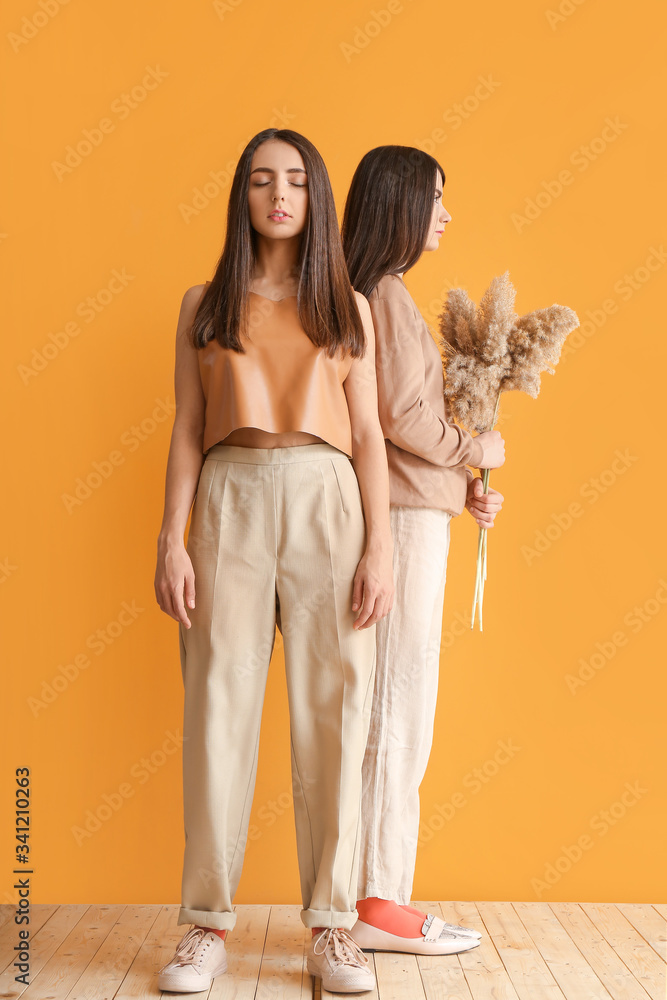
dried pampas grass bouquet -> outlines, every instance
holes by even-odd
[[[576,312],[565,306],[555,305],[519,316],[514,313],[515,292],[507,271],[493,279],[476,307],[463,288],[451,289],[439,318],[440,344],[443,355],[445,379],[445,396],[451,412],[458,423],[477,433],[493,429],[497,419],[501,392],[520,389],[536,399],[540,390],[540,374],[544,371],[554,374],[565,338],[580,325]],[[482,631],[482,604],[486,567],[486,528],[480,528],[475,589],[471,623],[473,629],[476,608],[479,603],[479,626]],[[485,469],[482,476],[484,492],[488,493],[489,469]]]

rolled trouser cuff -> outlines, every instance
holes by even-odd
[[[359,915],[357,910],[348,911],[318,910],[309,908],[300,910],[301,920],[307,928],[323,927],[326,928],[332,927],[343,928],[348,930],[352,928],[356,922]]]
[[[178,914],[177,925],[191,923],[202,927],[213,928],[220,930],[232,930],[236,922],[237,916],[235,911],[220,912],[192,909],[181,906]]]

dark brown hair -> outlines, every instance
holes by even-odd
[[[441,165],[430,155],[414,147],[395,145],[387,145],[374,148],[365,154],[356,168],[346,200],[342,228],[342,242],[350,279],[355,290],[368,297],[384,274],[404,272],[412,268],[423,252],[431,221],[435,187],[438,181],[437,170],[441,173],[444,187],[445,173]]]
[[[247,329],[249,291],[255,259],[256,233],[250,222],[248,195],[252,157],[258,146],[269,139],[281,140],[294,146],[302,156],[308,178],[308,210],[299,248],[297,307],[301,324],[314,345],[325,348],[331,358],[339,347],[354,357],[363,357],[365,353],[365,333],[345,263],[332,189],[324,161],[314,145],[302,135],[290,129],[267,128],[254,136],[246,146],[237,164],[229,197],[224,245],[211,282],[203,294],[192,324],[191,335],[193,346],[199,349],[215,337],[221,346],[242,353],[241,331]]]

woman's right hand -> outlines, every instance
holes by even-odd
[[[168,541],[158,540],[158,556],[154,584],[157,602],[161,610],[187,627],[191,628],[191,622],[187,614],[185,603],[190,608],[195,608],[195,577],[191,560],[182,541]]]
[[[505,460],[505,442],[498,430],[491,430],[482,432],[474,438],[482,444],[484,450],[482,458],[477,467],[480,469],[493,469],[498,468],[504,464]]]

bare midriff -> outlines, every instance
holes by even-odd
[[[234,430],[222,440],[220,444],[264,449],[273,448],[299,446],[323,442],[322,438],[309,433],[299,431],[280,433],[274,433],[251,427],[241,427]]]

